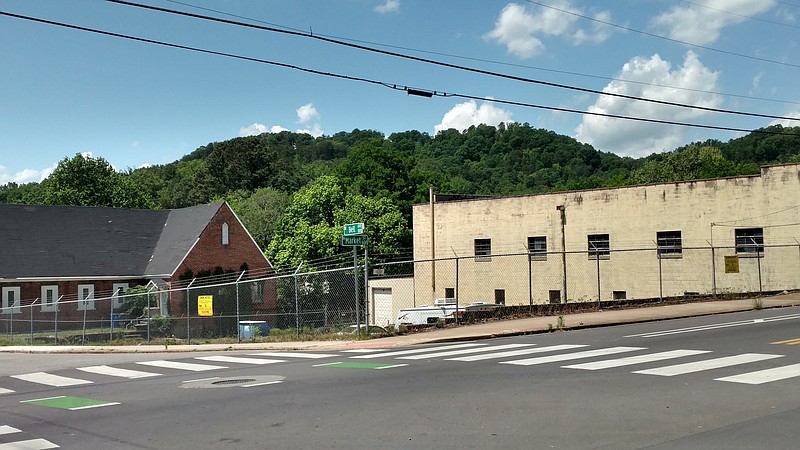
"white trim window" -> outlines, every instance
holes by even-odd
[[[118,310],[122,308],[124,304],[126,299],[124,296],[127,292],[129,288],[129,283],[114,283],[112,286],[112,310]]]
[[[21,287],[2,287],[2,314],[17,314],[21,313]]]
[[[229,226],[227,222],[222,223],[222,242],[221,242],[223,246],[228,246],[229,244]]]
[[[41,312],[54,312],[57,310],[58,294],[58,285],[42,285],[41,288],[41,294],[40,298],[41,304]]]
[[[481,239],[474,239],[474,255],[475,261],[491,261],[491,238],[483,238]]]
[[[81,311],[86,310],[95,310],[94,285],[92,284],[78,284],[78,295],[77,310]]]

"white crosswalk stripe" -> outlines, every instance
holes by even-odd
[[[699,350],[674,350],[662,352],[607,360],[585,363],[563,366],[565,368],[589,370],[595,370],[618,367],[659,361],[708,353],[711,351]]]
[[[285,360],[269,359],[265,359],[249,358],[229,356],[219,355],[221,356],[213,356],[195,357],[195,359],[214,362],[229,363],[235,363],[259,365],[272,364],[276,363],[287,362]]]
[[[10,389],[2,388],[0,388],[0,395],[5,394],[14,393],[15,391]]]
[[[79,385],[92,384],[92,381],[67,377],[41,372],[32,373],[10,376],[13,378],[34,383],[52,386],[55,387],[63,387]]]
[[[727,367],[766,360],[783,357],[783,355],[748,353],[737,355],[681,364],[637,371],[632,373],[664,376],[674,376]]]
[[[7,425],[0,425],[0,435],[9,434],[11,434],[20,432],[22,431],[18,429]]]
[[[504,345],[473,348],[462,349],[420,354],[408,356],[403,356],[396,358],[399,359],[417,360],[421,359],[447,357],[451,356],[476,353],[498,350],[502,350],[533,346],[534,344],[508,344]]]
[[[404,350],[379,353],[373,353],[349,357],[355,359],[367,359],[387,357],[392,357],[431,352],[443,350],[450,350],[462,348],[483,346],[487,345],[480,343],[467,343],[463,344],[458,344],[420,349]]]
[[[59,446],[51,442],[44,439],[32,439],[28,440],[12,442],[0,443],[0,450],[44,450],[48,449],[59,448]],[[0,425],[0,435],[10,435],[23,432],[20,429],[6,425]]]
[[[160,373],[146,372],[112,367],[104,365],[92,366],[77,368],[77,369],[85,372],[103,375],[132,379],[160,376]]]
[[[379,352],[387,350],[383,348],[357,348],[359,349],[354,349],[344,350],[341,352],[346,353],[372,353]]]
[[[222,369],[226,369],[229,367],[223,366],[209,365],[205,364],[189,363],[175,361],[159,360],[149,361],[136,362],[138,364],[156,367],[165,368],[198,372],[203,371]]]
[[[260,352],[262,353],[251,354],[251,356],[264,356],[282,358],[284,357],[289,358],[295,358],[316,359],[327,358],[336,356],[338,355],[332,354],[303,353],[299,352]]]
[[[578,359],[583,359],[614,354],[642,350],[646,349],[639,347],[626,347],[614,347],[571,353],[547,356],[518,360],[500,362],[500,364],[508,364],[528,366],[556,362]]]
[[[493,353],[474,355],[445,359],[451,361],[465,361],[470,362],[491,359],[497,359],[532,354],[566,350],[587,347],[587,345],[567,344],[560,345],[556,345],[543,347],[539,347],[515,350]]]
[[[59,446],[51,442],[44,439],[32,439],[29,440],[0,444],[0,450],[44,450],[56,448],[59,448]]]
[[[791,365],[779,367],[757,371],[719,378],[714,379],[717,381],[721,381],[738,383],[755,385],[792,378],[800,376],[800,363]]]

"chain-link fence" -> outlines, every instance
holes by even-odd
[[[5,336],[6,343],[57,343],[77,344],[102,341],[170,339],[176,342],[201,342],[211,338],[253,339],[268,335],[291,335],[348,331],[351,325],[370,324],[385,326],[393,325],[401,311],[440,303],[455,304],[457,308],[485,304],[517,307],[560,304],[608,304],[624,300],[658,301],[701,296],[712,298],[744,294],[755,295],[800,289],[800,244],[717,247],[649,248],[618,250],[600,248],[581,252],[541,252],[495,255],[468,256],[371,264],[357,258],[352,266],[326,270],[301,270],[265,277],[247,273],[185,280],[178,288],[152,282],[130,290],[99,293],[85,291],[77,295],[28,299],[7,295],[18,288],[3,286],[3,303],[0,312],[0,341]]]

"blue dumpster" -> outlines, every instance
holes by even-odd
[[[270,332],[269,325],[264,321],[258,321],[249,320],[245,321],[239,321],[239,335],[241,339],[251,339],[257,336],[268,336]]]
[[[119,328],[120,326],[120,313],[112,313],[111,316],[111,324],[112,328]]]

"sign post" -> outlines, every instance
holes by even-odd
[[[357,330],[360,336],[361,331],[360,316],[360,307],[358,281],[358,260],[357,247],[364,247],[365,253],[365,279],[364,284],[365,300],[365,304],[369,303],[367,295],[368,291],[367,285],[368,281],[367,266],[367,253],[368,237],[364,233],[365,230],[364,223],[352,223],[344,225],[343,230],[343,234],[341,238],[341,245],[347,247],[353,247],[354,263],[353,269],[354,271],[354,279],[356,306],[356,312]],[[368,320],[367,318],[368,310],[365,306],[365,322],[368,331]]]

